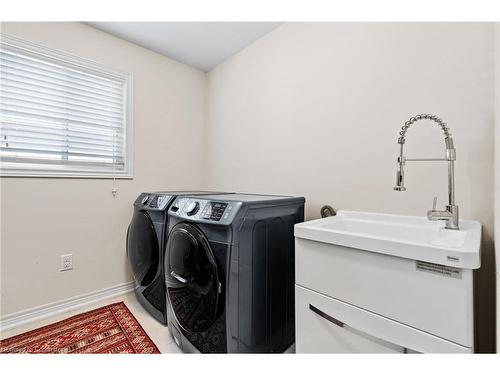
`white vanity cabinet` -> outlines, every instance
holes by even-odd
[[[303,287],[296,285],[295,289],[296,305],[296,353],[438,353],[472,353],[472,348],[465,347],[400,323],[371,312],[326,296]]]
[[[350,243],[342,236],[329,237],[323,233],[319,235],[307,229],[319,226],[321,230],[336,229],[334,223],[343,220],[339,233],[344,235],[354,227],[346,223],[346,217],[340,211],[340,217],[317,220],[295,225],[295,247],[296,281],[295,289],[296,319],[296,353],[473,353],[474,336],[473,303],[473,269],[465,267],[461,268],[437,263],[417,258],[396,256],[397,246],[392,247],[391,254],[384,254],[383,246],[374,250],[345,246]],[[363,216],[363,228],[370,223]],[[437,231],[446,230],[438,227]]]

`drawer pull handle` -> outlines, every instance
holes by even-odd
[[[334,324],[355,334],[363,337],[379,344],[388,348],[401,352],[401,353],[416,352],[416,351],[406,348],[402,346],[377,337],[363,331],[355,328],[331,316],[314,306],[309,303],[309,309],[316,314]]]

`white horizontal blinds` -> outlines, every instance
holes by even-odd
[[[125,78],[83,66],[41,53],[35,52],[7,43],[2,43],[0,49],[0,156],[3,163],[13,163],[35,168],[50,169],[51,165],[60,170],[66,165],[74,170],[105,171],[125,172],[126,162],[126,87],[127,83]]]

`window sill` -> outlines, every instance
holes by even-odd
[[[128,179],[133,180],[133,174],[120,174],[112,175],[114,174],[86,173],[56,172],[42,172],[0,171],[0,178],[58,178],[65,179],[63,178],[80,179],[108,179],[112,180],[115,179]]]

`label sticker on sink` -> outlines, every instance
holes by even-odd
[[[417,271],[421,271],[433,273],[441,276],[454,278],[458,279],[462,279],[462,270],[459,268],[452,267],[444,265],[437,264],[421,261],[416,261],[416,267]]]

